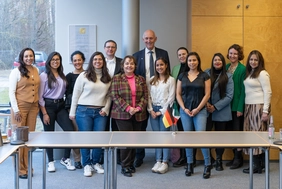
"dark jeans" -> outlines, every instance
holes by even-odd
[[[135,116],[132,116],[131,119],[127,120],[124,120],[116,119],[117,126],[120,132],[121,131],[140,131],[141,129],[142,122],[140,122],[136,121]],[[122,168],[133,166],[134,161],[136,152],[135,149],[127,148],[125,149],[121,149],[120,152],[121,164]]]
[[[227,130],[230,131],[243,131],[244,116],[243,115],[239,117],[237,117],[237,112],[233,111],[232,112],[232,120],[228,122]]]
[[[44,127],[44,131],[48,131],[47,132],[56,130],[55,129],[55,121],[58,123],[61,128],[65,131],[74,131],[74,127],[71,120],[69,118],[68,112],[65,108],[65,104],[64,101],[59,102],[55,102],[50,100],[45,100],[45,108],[48,115],[50,119],[50,124],[48,125],[44,124],[43,119],[43,115],[41,111],[40,110],[39,115]],[[54,161],[53,152],[53,148],[47,148],[46,150],[49,162]],[[64,158],[68,158],[70,157],[71,149],[72,148],[66,148],[64,152]],[[52,140],[51,137],[50,140]]]

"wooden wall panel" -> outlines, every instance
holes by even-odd
[[[244,13],[244,16],[256,17],[257,16],[282,16],[282,1],[280,0],[244,0],[244,5],[243,9]],[[247,7],[248,5],[248,9]]]
[[[227,51],[230,45],[235,43],[242,44],[243,42],[242,34],[243,30],[242,23],[242,17],[204,17],[192,16],[192,47],[191,51],[196,51],[200,55],[202,64],[202,69],[205,70],[211,66],[211,60],[214,54],[214,53],[221,52],[226,58]]]
[[[192,16],[195,15],[211,15],[238,16],[242,16],[243,8],[243,1],[241,0],[193,0],[192,3]]]

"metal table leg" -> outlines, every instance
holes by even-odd
[[[253,189],[253,148],[250,148],[249,153],[249,183],[250,181],[249,185],[249,188],[252,189]]]
[[[269,180],[270,182],[269,167],[269,148],[265,148],[265,188],[268,189],[270,188],[270,184]]]
[[[28,189],[32,189],[32,154],[34,150],[30,148],[29,147],[28,156],[28,166],[29,164],[28,169]]]
[[[107,148],[105,148],[104,151],[104,189],[108,189],[109,185],[108,187],[109,176],[108,173],[109,175],[108,171],[109,173],[108,168],[109,170],[108,165],[108,153],[109,149]]]
[[[43,168],[42,171],[43,169],[42,180],[42,189],[46,189],[46,149],[44,149],[42,150],[43,156]]]
[[[13,153],[14,159],[14,187],[15,189],[19,189],[19,164],[18,151],[17,151]]]

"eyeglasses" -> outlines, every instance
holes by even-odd
[[[50,61],[55,62],[59,62],[61,60],[59,59],[53,59]]]
[[[109,48],[115,49],[117,47],[113,46],[106,46],[107,49],[111,49]]]

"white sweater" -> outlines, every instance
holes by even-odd
[[[264,113],[268,113],[269,108],[271,100],[272,93],[270,81],[270,77],[268,73],[264,70],[263,71],[262,70],[257,78],[251,78],[249,77],[244,80],[245,90],[245,95],[246,93],[245,100],[245,104],[263,104],[263,111]]]
[[[101,82],[100,77],[101,79],[101,74],[97,72],[97,80],[95,83],[91,81],[88,80],[85,76],[84,72],[82,72],[78,77],[75,83],[72,99],[71,107],[69,115],[71,116],[75,116],[76,112],[77,105],[99,106],[103,106],[105,107],[101,109],[108,114],[107,115],[109,114],[109,109],[111,104],[111,100],[109,96],[107,95],[111,82],[105,84],[105,83]]]

